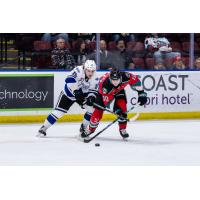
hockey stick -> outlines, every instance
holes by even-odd
[[[92,105],[94,105],[99,108],[106,111],[115,115],[119,118],[123,120],[130,121],[134,121],[139,117],[140,113],[139,112],[135,113],[137,114],[132,117],[128,119],[129,118],[125,118],[110,110],[99,105],[95,103]],[[136,104],[134,108],[136,108],[140,106],[139,104]]]
[[[84,140],[85,141],[83,142],[88,143],[94,139],[104,131],[109,128],[109,127],[115,123],[119,120],[119,117],[117,118],[105,127],[100,131],[94,135],[94,136],[87,139],[86,137]],[[136,107],[134,106],[130,108],[126,113],[127,114],[128,113]],[[137,115],[135,118],[135,116],[131,119],[135,119],[135,120],[139,117],[139,113],[138,115],[136,114]],[[91,135],[90,133],[88,136]]]
[[[129,123],[130,122],[136,121],[139,116],[140,116],[140,112],[137,112],[134,116],[128,119]],[[138,108],[140,105],[141,104],[137,103],[134,108]]]
[[[94,139],[104,131],[110,127],[112,125],[118,121],[118,118],[117,118],[109,124],[100,131],[94,135],[94,136],[87,139],[88,138],[84,138],[84,143],[88,143],[92,141]]]
[[[141,113],[137,112],[136,115],[135,115],[129,119],[129,123],[130,122],[136,121],[140,114]]]
[[[110,110],[105,107],[103,107],[98,104],[94,103],[93,105],[103,110],[113,114],[115,115],[122,120],[130,121],[129,120],[128,118],[125,118]]]

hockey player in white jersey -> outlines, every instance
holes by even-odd
[[[153,53],[153,55],[155,59],[156,64],[162,64],[167,65],[168,68],[171,69],[172,65],[173,58],[177,57],[181,57],[181,54],[178,52],[174,52],[172,48],[170,47],[170,43],[168,39],[164,37],[158,37],[158,34],[153,33],[152,36],[148,37],[146,37],[144,44],[145,44],[145,48],[148,52]],[[165,59],[168,59],[168,61],[166,64]]]
[[[85,107],[86,111],[85,115],[84,113],[84,118],[80,128],[80,133],[82,133],[85,127],[89,124],[91,115],[93,111],[93,103],[96,97],[99,79],[95,76],[96,69],[96,65],[94,61],[92,60],[86,60],[86,61],[82,66],[78,66],[72,70],[65,80],[65,85],[59,96],[57,103],[54,109],[48,116],[41,128],[39,129],[37,137],[38,136],[46,136],[46,132],[48,128],[49,128],[60,118],[65,114],[67,113],[70,108],[75,102],[79,104],[82,108]]]

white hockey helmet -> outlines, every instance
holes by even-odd
[[[96,71],[96,64],[94,60],[86,60],[84,64],[84,69],[87,69],[92,71]]]

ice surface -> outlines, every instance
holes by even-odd
[[[200,165],[200,120],[175,120],[173,121],[141,121],[130,123],[129,122],[127,130],[130,134],[130,138],[128,142],[122,140],[118,132],[118,125],[116,124],[111,127],[92,142],[87,144],[79,141],[77,139],[80,123],[58,123],[49,129],[47,138],[36,138],[35,136],[41,124],[6,125],[0,125],[0,165],[85,165]],[[98,129],[99,130],[107,125],[107,123],[101,123]],[[100,143],[100,147],[95,147],[95,143]]]

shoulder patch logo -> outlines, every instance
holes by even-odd
[[[103,93],[106,94],[107,93],[107,89],[105,88],[103,88]]]
[[[75,72],[74,71],[72,75],[75,79],[77,77],[77,73]]]
[[[99,89],[99,85],[97,83],[95,86],[95,90],[98,90]]]
[[[125,74],[127,78],[130,78],[130,75],[127,71]]]
[[[136,79],[136,75],[133,75],[132,78],[134,81]]]

